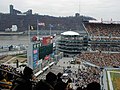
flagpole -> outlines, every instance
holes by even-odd
[[[52,24],[49,24],[50,34],[51,37],[51,30],[53,26]]]
[[[50,37],[51,35],[51,25],[50,27]]]
[[[37,36],[39,39],[39,29],[38,22],[38,18],[37,20]]]

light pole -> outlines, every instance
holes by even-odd
[[[30,27],[32,26],[28,25],[28,35],[29,45],[31,41],[30,32]]]
[[[51,37],[51,32],[53,25],[51,24],[49,24],[50,34]]]

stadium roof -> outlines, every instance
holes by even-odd
[[[98,20],[89,20],[89,23],[99,23],[108,24],[112,24],[110,23],[115,24],[120,24],[120,21],[112,21],[112,18],[110,21],[106,21],[100,20],[102,21]]]
[[[68,31],[61,33],[61,35],[79,35],[79,33],[72,31]]]

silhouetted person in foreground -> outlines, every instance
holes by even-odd
[[[11,89],[12,90],[32,90],[32,80],[31,82],[33,75],[33,70],[30,68],[26,66],[24,69],[23,73],[24,74],[20,76],[22,77],[17,78],[13,83],[13,85]]]
[[[46,75],[46,80],[40,80],[37,84],[35,90],[54,90],[54,86],[55,86],[57,81],[57,77],[54,73],[50,72]]]
[[[101,88],[99,83],[95,82],[91,82],[93,83],[89,83],[87,86],[87,90],[100,90],[100,88]]]
[[[101,90],[100,84],[96,82],[91,82],[93,83],[90,83],[86,86],[88,87],[77,87],[77,89],[75,90]]]
[[[63,74],[60,72],[57,74],[57,82],[54,88],[54,90],[66,90],[67,86],[67,83],[63,82],[61,77],[62,77]]]
[[[77,87],[77,89],[75,90],[83,90],[82,87]]]
[[[55,85],[54,90],[67,90],[67,86],[68,84],[63,82],[59,82]]]
[[[60,77],[63,75],[60,71],[57,75],[57,82],[62,82],[62,78]]]

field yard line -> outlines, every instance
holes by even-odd
[[[108,71],[111,72],[116,73],[120,73],[120,72],[114,71]]]
[[[110,90],[113,90],[113,86],[110,75],[110,71],[107,71],[109,83],[109,86]]]

